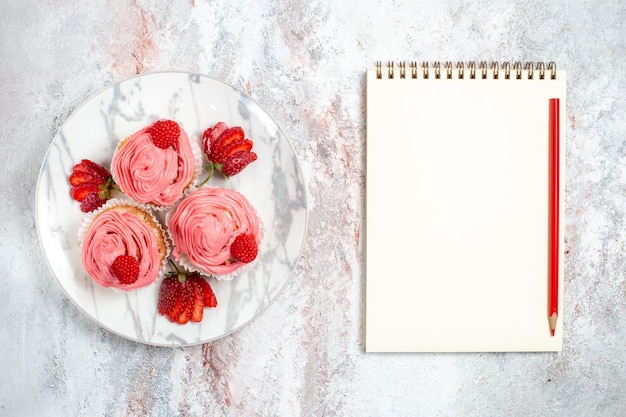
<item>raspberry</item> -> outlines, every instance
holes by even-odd
[[[175,144],[180,136],[180,126],[175,121],[169,120],[157,120],[152,126],[149,133],[151,134],[153,143],[160,148],[165,149]]]
[[[139,263],[136,258],[128,255],[119,255],[115,260],[112,265],[112,269],[114,273],[118,280],[121,284],[128,285],[132,284],[137,281],[139,274]]]
[[[231,246],[230,251],[232,257],[244,263],[248,263],[253,261],[257,257],[258,251],[258,246],[254,236],[248,234],[240,235],[236,237]]]

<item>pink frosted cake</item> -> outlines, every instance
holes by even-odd
[[[95,282],[104,287],[110,287],[126,290],[130,290],[144,287],[154,282],[158,276],[168,254],[168,247],[164,231],[154,216],[139,206],[117,200],[112,200],[91,216],[86,218],[82,226],[81,253],[83,267],[87,273]],[[135,267],[134,276],[129,277],[126,264],[121,272],[114,265],[119,257],[134,258]]]
[[[111,165],[111,172],[115,181],[123,192],[136,201],[156,206],[167,207],[172,205],[182,197],[189,187],[192,181],[196,167],[195,156],[187,133],[174,121],[161,119],[142,129],[120,142],[113,157]],[[156,139],[168,135],[172,136],[170,142],[163,143]]]
[[[196,271],[213,274],[219,279],[232,278],[231,274],[252,261],[231,252],[234,242],[244,237],[249,239],[248,246],[252,243],[253,258],[257,257],[256,252],[262,238],[262,231],[259,219],[255,210],[243,195],[235,191],[227,189],[206,187],[196,190],[184,198],[169,219],[169,233],[174,245],[173,256],[185,266]]]

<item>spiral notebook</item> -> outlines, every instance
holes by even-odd
[[[445,63],[401,63],[378,64],[366,70],[367,159],[366,178],[366,246],[365,347],[367,352],[468,352],[561,351],[563,339],[563,255],[558,258],[559,281],[558,294],[559,316],[553,337],[548,324],[549,132],[548,102],[554,98],[560,99],[560,155],[565,156],[565,125],[566,73],[551,63]],[[563,203],[564,164],[561,156],[559,195],[561,220],[558,231],[559,251],[563,248]]]

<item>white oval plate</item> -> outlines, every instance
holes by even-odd
[[[243,92],[212,78],[183,72],[156,72],[130,78],[105,89],[87,101],[68,118],[53,140],[42,163],[36,194],[36,219],[39,238],[48,265],[67,296],[79,309],[105,329],[124,337],[145,344],[165,346],[183,346],[208,342],[229,334],[250,322],[269,306],[289,279],[300,257],[306,234],[308,214],[306,190],[298,160],[289,141],[273,119],[259,105]],[[265,227],[265,234],[259,249],[259,258],[253,268],[230,281],[209,280],[218,298],[218,308],[205,308],[203,322],[183,325],[173,323],[157,313],[157,299],[160,280],[148,287],[128,292],[100,287],[87,276],[82,266],[77,232],[84,215],[76,202],[70,198],[68,178],[74,164],[85,158],[109,168],[113,153],[118,141],[159,118],[175,119],[198,144],[203,130],[221,120],[232,126],[241,126],[252,141],[259,159],[237,175],[227,180],[216,174],[207,185],[233,188],[245,195],[258,212]]]

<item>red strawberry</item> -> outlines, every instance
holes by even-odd
[[[222,169],[222,173],[227,176],[232,176],[238,173],[245,168],[249,164],[257,159],[257,155],[252,152],[241,151],[235,154],[234,154],[227,159],[224,163]]]
[[[191,316],[191,320],[195,322],[199,322],[203,319],[204,301],[204,294],[202,289],[199,283],[195,280],[191,280],[189,284],[192,284],[193,290],[193,302]]]
[[[99,176],[94,175],[90,173],[78,171],[73,171],[69,178],[69,182],[71,186],[76,186],[82,184],[98,184],[102,182],[103,178]]]
[[[73,167],[72,172],[69,177],[70,191],[71,198],[81,203],[81,211],[86,212],[92,211],[102,206],[111,196],[111,190],[116,187],[110,173],[105,168],[98,164],[87,159],[84,159]],[[90,201],[84,203],[87,198]]]
[[[180,324],[186,324],[190,320],[192,313],[194,296],[193,291],[193,287],[190,281],[181,284],[181,291],[182,303],[183,307],[176,321]]]
[[[180,135],[180,126],[175,121],[169,120],[159,120],[154,123],[150,129],[150,134],[151,134],[153,143],[158,147],[164,149],[174,145],[177,141]]]
[[[211,288],[205,278],[195,273],[187,274],[178,271],[170,272],[167,277],[163,280],[159,290],[158,307],[159,314],[167,317],[171,322],[175,322],[181,324],[185,324],[190,321],[198,322],[202,320],[204,307],[213,307],[217,306],[217,301]]]
[[[90,194],[98,194],[100,191],[99,184],[93,183],[81,183],[70,188],[70,195],[75,201],[82,202]]]
[[[132,284],[136,282],[138,278],[140,270],[139,269],[139,263],[135,257],[127,255],[119,255],[114,261],[112,265],[112,269],[119,282],[122,284],[128,285]]]
[[[176,304],[179,297],[180,290],[180,286],[176,285],[178,281],[176,277],[169,277],[164,279],[161,285],[159,293],[158,306],[158,312],[162,315],[168,315],[173,309]]]
[[[184,309],[183,300],[182,287],[178,286],[178,292],[172,308],[167,314],[168,319],[173,322],[176,322],[179,316],[180,312]]]
[[[244,141],[245,139],[244,133],[241,127],[236,126],[229,128],[220,135],[216,140],[211,143],[211,156],[213,162],[222,163],[227,155],[224,151],[232,144]]]
[[[202,151],[210,157],[211,151],[211,146],[221,135],[223,133],[229,128],[224,122],[219,122],[212,128],[208,128],[204,131],[202,139]]]
[[[100,192],[91,192],[86,195],[86,197],[81,201],[80,208],[82,212],[90,212],[95,210],[101,207],[107,200],[100,197]]]
[[[209,171],[209,175],[200,186],[210,179],[215,171],[219,171],[227,177],[232,176],[238,173],[249,164],[257,159],[256,153],[252,152],[253,142],[249,139],[245,139],[245,134],[242,128],[238,126],[228,128],[224,122],[219,122],[213,127],[208,128],[203,132],[202,143],[202,149],[207,157],[208,163],[205,168]]]
[[[105,179],[111,176],[108,170],[96,163],[92,161],[87,159],[83,159],[80,163],[76,164],[73,169],[73,172],[85,173],[96,177],[102,179],[107,180]]]
[[[254,236],[248,234],[244,234],[236,237],[231,246],[230,251],[232,257],[244,263],[248,263],[253,261],[257,257],[258,251],[258,246]]]
[[[217,299],[210,285],[205,279],[200,276],[199,275],[197,281],[200,286],[203,292],[204,298],[204,305],[207,307],[217,307]]]
[[[242,139],[234,142],[226,143],[217,150],[213,157],[214,161],[225,164],[228,159],[238,153],[242,152],[249,153],[255,155],[254,153],[250,153],[253,145],[252,141],[248,139]]]

